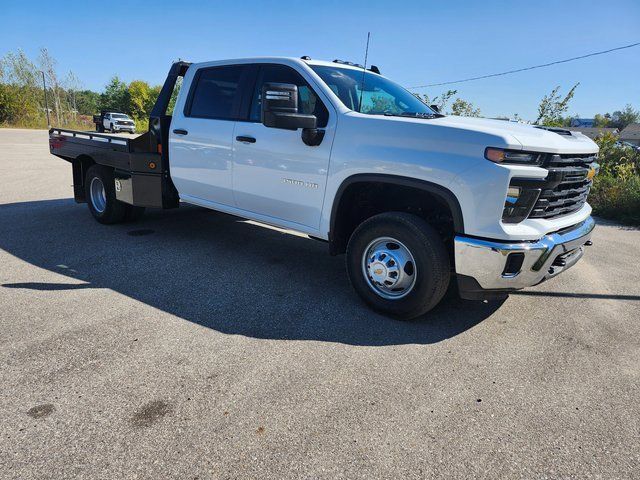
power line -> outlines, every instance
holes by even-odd
[[[601,55],[612,52],[633,47],[640,45],[640,42],[635,43],[606,50],[592,53],[567,59],[552,62],[529,67],[528,67],[492,74],[474,77],[453,81],[429,84],[417,86],[409,87],[409,89],[417,89],[429,87],[446,85],[467,82],[476,80],[489,78],[511,74],[531,70],[569,62],[594,56]]]

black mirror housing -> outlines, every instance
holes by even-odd
[[[436,112],[436,113],[440,113],[440,109],[437,105],[433,104],[429,106],[431,107],[430,108]]]
[[[261,121],[266,127],[292,130],[303,129],[316,129],[317,119],[315,115],[305,114],[298,113],[298,89],[296,85],[280,83],[265,83],[262,88],[261,94],[262,106]]]

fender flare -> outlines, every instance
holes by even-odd
[[[447,188],[438,184],[424,180],[389,174],[379,174],[371,173],[369,174],[356,174],[346,178],[339,187],[334,198],[331,210],[329,238],[330,249],[333,250],[332,245],[334,240],[338,209],[342,199],[342,196],[348,187],[355,183],[384,183],[408,187],[428,192],[442,199],[451,210],[455,234],[464,234],[464,222],[461,208],[457,197]]]

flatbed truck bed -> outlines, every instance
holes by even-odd
[[[54,128],[49,129],[49,144],[51,153],[72,163],[73,171],[74,199],[81,204],[87,201],[84,182],[88,168],[96,164],[114,168],[114,174],[117,200],[138,207],[175,208],[179,206],[178,193],[171,179],[168,154],[168,133],[171,117],[166,112],[177,79],[183,76],[190,64],[185,62],[176,62],[172,66],[150,115],[149,130],[136,138],[127,138],[109,134]]]

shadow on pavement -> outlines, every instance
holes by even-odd
[[[535,291],[516,291],[510,293],[516,295],[531,296],[554,297],[577,298],[603,299],[626,300],[633,300],[637,301],[640,300],[640,296],[636,295],[612,294],[581,293],[567,292],[557,292]]]
[[[349,284],[344,266],[344,257],[329,257],[325,243],[259,226],[235,217],[185,205],[174,211],[151,211],[138,223],[107,226],[96,223],[83,205],[77,205],[70,199],[0,204],[0,248],[12,255],[29,263],[86,283],[5,283],[0,289],[65,290],[95,288],[110,289],[184,319],[221,332],[257,338],[328,341],[356,345],[431,344],[452,337],[471,328],[494,313],[502,303],[467,302],[457,299],[447,299],[425,318],[410,322],[399,322],[374,313],[361,303]],[[148,233],[143,236],[130,233],[142,230]]]
[[[6,288],[23,289],[27,289],[45,291],[68,290],[82,289],[89,288],[96,288],[92,285],[87,283],[83,284],[52,283],[26,282],[22,283],[10,283],[2,284],[1,286]]]

